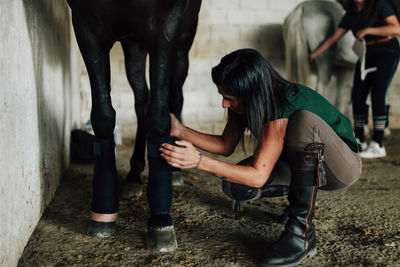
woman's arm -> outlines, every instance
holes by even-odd
[[[357,39],[361,39],[366,35],[387,36],[391,36],[400,35],[400,24],[396,16],[394,15],[387,17],[385,20],[387,24],[383,26],[379,27],[368,27],[363,29],[358,32],[357,33]]]
[[[239,142],[244,133],[244,127],[234,122],[228,121],[221,136],[202,133],[183,125],[179,121],[175,116],[171,114],[171,135],[179,138],[180,139],[188,141],[197,147],[208,152],[227,156],[231,155]]]
[[[344,35],[347,31],[347,29],[341,28],[337,28],[335,32],[317,49],[314,52],[310,53],[309,57],[310,61],[314,60],[315,58],[327,50]]]
[[[179,147],[167,144],[163,144],[163,148],[161,148],[162,155],[167,161],[171,165],[178,168],[192,168],[196,167],[201,170],[212,173],[221,178],[231,182],[238,183],[254,187],[261,187],[265,184],[282,152],[288,119],[279,119],[268,123],[265,127],[263,140],[259,149],[255,155],[253,165],[251,166],[244,166],[225,163],[206,156],[201,156],[189,142],[179,141],[176,143],[185,147]]]

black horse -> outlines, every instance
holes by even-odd
[[[196,30],[201,0],[67,0],[72,10],[72,19],[76,38],[89,75],[92,97],[91,119],[96,138],[94,145],[95,163],[93,179],[93,197],[91,211],[91,226],[88,233],[95,236],[108,236],[114,234],[118,208],[118,186],[114,147],[113,133],[115,125],[115,111],[111,104],[110,67],[109,52],[115,42],[120,41],[124,52],[127,76],[134,93],[138,126],[134,151],[131,161],[131,169],[127,178],[127,182],[141,184],[140,175],[144,168],[145,162],[144,156],[146,140],[147,144],[149,171],[147,194],[151,214],[148,224],[148,247],[160,251],[174,251],[177,246],[172,220],[169,214],[172,201],[171,169],[160,156],[159,149],[161,143],[174,141],[170,136],[170,111],[179,117],[183,103],[182,86],[187,75],[188,63],[188,52],[192,44]],[[150,91],[145,79],[145,60],[148,53],[150,61]]]

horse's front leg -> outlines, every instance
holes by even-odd
[[[170,134],[169,95],[170,78],[172,67],[171,63],[173,44],[165,42],[160,48],[153,52],[150,52],[150,71],[151,97],[148,115],[146,120],[147,126],[147,147],[149,171],[147,191],[147,195],[151,216],[148,222],[148,235],[147,244],[149,249],[165,252],[169,251],[173,251],[177,248],[177,244],[174,232],[173,222],[169,214],[172,202],[171,168],[167,163],[160,155],[159,149],[162,143],[173,143],[173,139]]]
[[[173,222],[169,214],[172,203],[171,167],[167,163],[160,155],[159,149],[162,143],[173,143],[173,139],[170,135],[170,120],[168,100],[169,92],[169,88],[170,63],[168,59],[169,55],[164,54],[165,50],[159,55],[150,55],[150,62],[151,103],[150,103],[147,123],[147,147],[149,170],[147,192],[147,197],[151,214],[148,224],[148,232],[147,245],[149,249],[164,252],[173,251],[177,248],[177,244],[174,232]]]
[[[95,162],[93,178],[93,192],[91,208],[91,225],[88,231],[89,235],[102,237],[112,235],[115,230],[115,223],[117,218],[118,206],[118,179],[115,161],[115,146],[113,134],[116,114],[112,106],[110,92],[110,73],[109,52],[112,46],[111,40],[104,40],[106,34],[94,35],[89,23],[80,17],[73,17],[75,33],[88,73],[90,81],[92,97],[92,101],[91,120],[94,131],[96,137],[93,146],[95,157]]]
[[[162,143],[174,143],[170,135],[171,122],[169,112],[169,90],[173,66],[174,53],[176,53],[177,45],[177,40],[181,22],[182,15],[188,1],[174,1],[171,5],[166,13],[158,14],[158,21],[155,23],[162,26],[157,29],[150,26],[150,30],[154,30],[153,36],[157,36],[149,46],[148,50],[150,57],[150,83],[151,93],[149,111],[146,122],[147,146],[149,169],[147,195],[151,216],[148,222],[148,248],[162,252],[173,251],[177,248],[173,222],[169,214],[172,202],[171,168],[161,156],[159,149]]]

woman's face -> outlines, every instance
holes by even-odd
[[[222,96],[223,98],[222,103],[222,107],[224,108],[228,108],[234,112],[240,114],[244,114],[244,111],[241,99],[237,97],[231,96],[226,94],[223,89],[222,86],[218,86],[217,85],[218,91]]]

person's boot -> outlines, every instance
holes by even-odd
[[[323,154],[323,144],[313,143],[306,147],[305,151],[288,151],[288,158],[292,173],[288,197],[289,203],[289,219],[285,226],[285,230],[280,237],[271,247],[262,258],[259,266],[296,266],[306,258],[314,256],[317,253],[315,228],[312,222],[318,187],[325,184],[325,174],[322,167]]]

